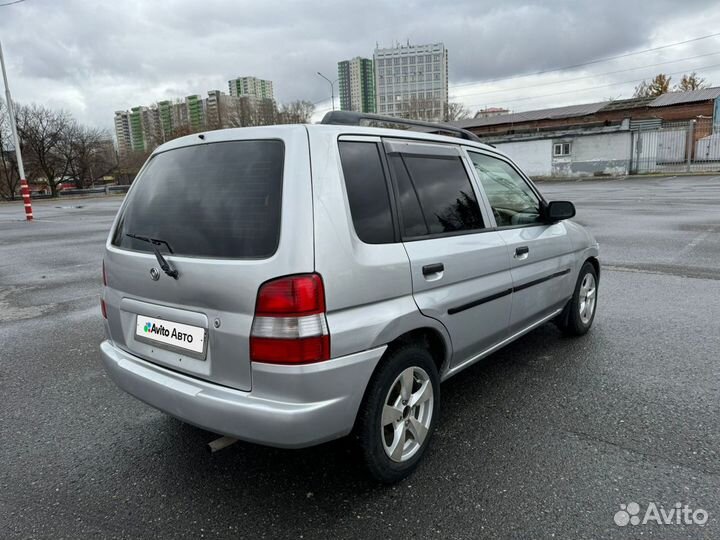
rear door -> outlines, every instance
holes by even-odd
[[[512,311],[510,322],[510,332],[517,332],[562,307],[573,291],[572,272],[574,262],[567,230],[563,222],[551,224],[544,222],[541,217],[542,198],[509,160],[498,155],[466,149],[484,191],[499,234],[509,248],[513,283]]]
[[[245,129],[247,140],[227,140],[227,131],[208,132],[200,145],[183,138],[176,146],[153,156],[135,181],[121,209],[107,245],[105,264],[108,286],[105,296],[111,340],[120,348],[159,365],[234,388],[250,390],[249,337],[258,289],[264,281],[283,275],[313,271],[312,210],[307,134],[304,127]],[[155,246],[179,274],[177,280],[163,272],[151,244],[136,237],[156,238],[160,243]],[[178,342],[172,335],[173,330],[185,339]],[[191,335],[193,343],[187,343],[187,334]]]
[[[398,203],[403,242],[411,263],[413,294],[421,313],[443,322],[452,340],[454,366],[466,361],[506,337],[510,313],[512,284],[507,247],[498,233],[488,228],[488,216],[483,213],[478,194],[469,174],[469,166],[456,145],[385,140],[385,144]]]

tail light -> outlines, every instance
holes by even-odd
[[[327,360],[330,356],[330,340],[325,313],[325,297],[322,279],[319,274],[304,274],[280,278],[263,284],[259,289],[250,339],[250,356],[252,361],[279,364],[299,364],[312,363]]]

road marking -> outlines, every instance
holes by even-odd
[[[678,277],[683,278],[707,280],[720,280],[720,274],[714,270],[710,270],[702,268],[695,268],[691,267],[681,268],[645,268],[629,266],[606,264],[601,265],[601,271],[613,271],[629,273],[635,273],[657,275]]]
[[[688,243],[685,247],[678,251],[672,259],[673,263],[684,257],[693,249],[699,244],[705,240],[713,231],[714,233],[714,229],[715,228],[711,227],[698,234],[692,241]]]

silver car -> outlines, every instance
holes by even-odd
[[[389,484],[410,474],[426,451],[440,413],[440,383],[538,326],[553,320],[566,334],[582,335],[591,327],[595,313],[599,280],[598,244],[586,230],[572,221],[575,206],[565,201],[548,202],[507,155],[450,126],[425,127],[423,132],[362,126],[360,115],[334,114],[320,124],[229,129],[182,137],[160,146],[143,167],[119,211],[106,244],[103,267],[102,309],[108,338],[100,346],[105,369],[120,388],[148,404],[186,422],[223,435],[276,447],[303,448],[352,434],[372,477]],[[459,137],[428,132],[458,133]]]

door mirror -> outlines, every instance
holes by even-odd
[[[573,203],[569,201],[551,201],[545,206],[544,216],[547,221],[554,222],[572,218],[577,214]]]

